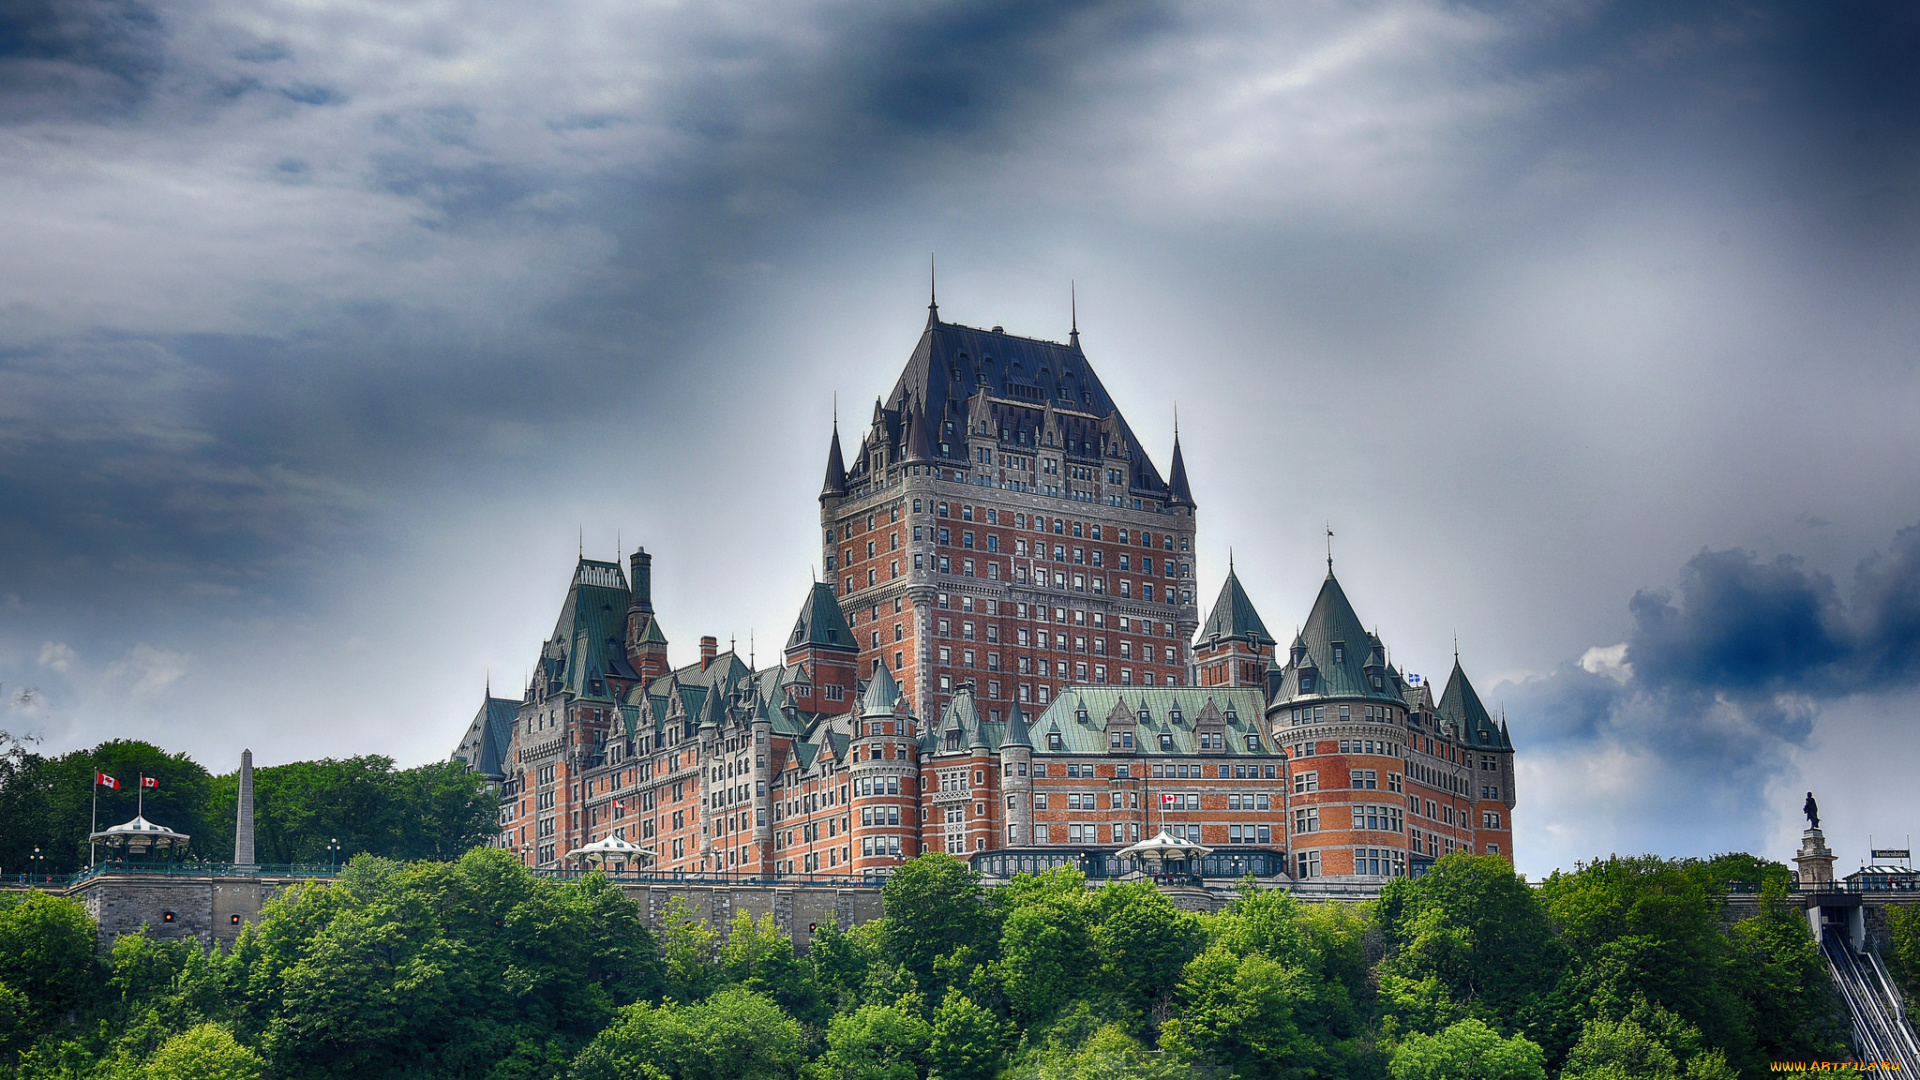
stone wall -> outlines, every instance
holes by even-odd
[[[830,924],[842,931],[882,916],[881,892],[878,887],[843,887],[816,885],[711,885],[650,883],[620,884],[625,895],[638,902],[649,925],[658,931],[670,904],[677,898],[724,936],[737,912],[744,912],[757,921],[771,912],[777,929],[792,939],[798,952],[805,952],[818,928]]]
[[[215,875],[109,874],[92,878],[65,891],[81,900],[98,925],[101,949],[109,948],[115,938],[147,927],[149,935],[160,940],[196,940],[204,946],[231,946],[245,925],[255,922],[266,903],[293,884],[314,879],[269,876]],[[670,903],[677,897],[724,937],[737,911],[757,920],[771,912],[775,925],[804,953],[818,927],[830,924],[842,930],[880,917],[882,910],[880,888],[809,885],[708,885],[648,882],[620,884],[624,894],[636,901],[649,925],[658,930]]]

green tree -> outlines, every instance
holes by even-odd
[[[996,973],[1015,1014],[1029,1023],[1044,1025],[1064,1003],[1080,992],[1101,961],[1094,945],[1095,906],[1084,886],[1084,875],[1073,869],[1061,868],[1033,877],[1023,877],[1007,888]]]
[[[1393,1080],[1546,1080],[1545,1055],[1540,1046],[1519,1035],[1507,1040],[1478,1019],[1469,1018],[1453,1024],[1437,1035],[1415,1033],[1393,1051],[1388,1071]]]
[[[1908,904],[1888,904],[1884,909],[1891,945],[1888,960],[1891,971],[1910,997],[1920,997],[1920,906]]]
[[[1503,858],[1456,853],[1441,859],[1421,878],[1392,881],[1378,905],[1380,928],[1390,947],[1379,971],[1417,985],[1430,978],[1438,981],[1448,1000],[1465,1011],[1508,1029],[1527,1026],[1539,1001],[1557,985],[1564,958],[1544,904]]]
[[[262,1059],[250,1049],[238,1043],[227,1029],[212,1023],[204,1023],[169,1038],[146,1064],[142,1075],[149,1080],[259,1080],[263,1070]]]
[[[1736,1066],[1758,1066],[1745,1004],[1734,988],[1733,946],[1721,929],[1722,902],[1688,864],[1649,856],[1612,858],[1548,877],[1540,892],[1570,960],[1560,985],[1544,1004],[1561,1026],[1556,1035],[1563,1039],[1566,1026],[1588,1019],[1620,1020],[1639,996],[1668,1009],[1701,1031],[1709,1044],[1724,1048]]]
[[[1327,1076],[1333,1061],[1328,1049],[1302,1033],[1295,1017],[1301,1008],[1312,1004],[1321,990],[1314,976],[1299,966],[1289,966],[1258,953],[1239,955],[1218,942],[1188,964],[1179,991],[1180,1013],[1161,1026],[1160,1045],[1192,1062],[1224,1065],[1237,1076],[1255,1079]]]
[[[704,999],[719,983],[719,972],[715,962],[719,935],[683,897],[675,896],[670,899],[661,916],[661,951],[667,993],[678,1001],[689,1003]]]
[[[938,986],[935,962],[959,949],[997,940],[999,933],[991,911],[982,901],[979,877],[965,861],[944,853],[927,853],[906,862],[881,888],[886,916],[883,941],[887,958],[905,969],[920,987],[930,990]]]
[[[927,1052],[930,1075],[941,1080],[991,1080],[997,1074],[1004,1043],[1004,1027],[997,1017],[956,989],[949,991],[934,1015]]]
[[[815,983],[835,1012],[851,1011],[857,1004],[871,969],[882,961],[884,924],[877,922],[867,923],[842,933],[833,922],[822,923],[812,937],[806,957],[813,970]]]
[[[97,927],[80,902],[35,891],[0,908],[0,983],[24,996],[29,1004],[29,1023],[36,1031],[98,999],[101,969],[95,958]]]
[[[1729,932],[1733,948],[1733,983],[1749,1014],[1759,1055],[1771,1060],[1836,1060],[1844,1054],[1846,1032],[1840,1020],[1841,1008],[1804,913],[1789,902],[1784,881],[1776,877],[1766,879],[1758,915],[1737,922]]]
[[[785,1080],[798,1076],[803,1060],[801,1026],[765,997],[732,986],[695,1005],[637,1003],[621,1009],[614,1023],[601,1032],[572,1061],[571,1075],[579,1080]]]
[[[1181,972],[1205,944],[1206,936],[1196,915],[1177,909],[1162,891],[1143,883],[1110,883],[1091,896],[1093,918],[1092,943],[1100,965],[1095,985],[1127,1012],[1148,1017],[1155,1023],[1166,1018]]]
[[[52,759],[29,753],[0,756],[0,865],[10,870],[29,870],[28,857],[37,846],[46,860],[40,866],[50,873],[66,874],[88,865],[88,834],[93,823],[94,772],[104,772],[120,781],[120,789],[99,789],[98,825],[103,828],[131,819],[143,803],[146,818],[192,836],[194,853],[224,858],[203,841],[208,781],[207,771],[184,754],[171,754],[151,744],[134,740],[112,740]],[[142,791],[138,783],[142,775],[155,779],[159,786]]]
[[[1194,1075],[1192,1066],[1173,1055],[1149,1052],[1118,1024],[1111,1024],[1098,1029],[1076,1046],[1055,1046],[1042,1053],[1033,1074],[1035,1080],[1183,1080]]]
[[[776,928],[771,912],[756,921],[746,911],[738,911],[718,955],[719,977],[727,982],[767,996],[789,1014],[805,1024],[816,1026],[825,1024],[827,1017],[810,966],[796,957],[791,939]]]
[[[932,1027],[919,1014],[919,1001],[911,995],[893,1004],[869,1004],[833,1017],[826,1031],[827,1052],[811,1071],[820,1080],[915,1080],[923,1074]]]

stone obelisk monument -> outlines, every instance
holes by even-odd
[[[237,867],[252,868],[255,864],[254,801],[253,771],[251,751],[247,748],[242,755],[238,778],[238,797],[234,863]]]

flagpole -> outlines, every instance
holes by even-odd
[[[144,791],[146,787],[146,777],[141,773],[139,780],[139,789],[137,805],[137,816],[144,817]]]
[[[90,869],[95,866],[96,852],[96,845],[92,838],[92,834],[98,832],[97,819],[98,787],[98,770],[96,770],[96,780],[92,786],[92,816],[89,846],[89,865]]]

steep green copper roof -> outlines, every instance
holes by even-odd
[[[1511,744],[1501,727],[1493,720],[1470,682],[1456,657],[1455,664],[1435,713],[1438,717],[1457,726],[1463,741],[1472,746],[1505,750],[1512,750]]]
[[[640,638],[639,644],[656,644],[665,645],[669,642],[660,627],[658,616],[653,614],[647,614],[645,625]]]
[[[1199,754],[1195,724],[1210,705],[1221,715],[1227,735],[1225,753],[1210,751],[1206,756],[1228,758],[1248,756],[1244,735],[1261,735],[1263,753],[1271,752],[1264,725],[1265,697],[1260,688],[1136,687],[1103,685],[1067,687],[1032,723],[1030,738],[1036,754],[1107,755],[1106,718],[1121,703],[1136,722],[1136,757],[1189,756]],[[1049,734],[1058,730],[1061,736],[1061,750],[1050,750]],[[1161,734],[1170,736],[1170,748],[1161,749]],[[1083,724],[1079,718],[1083,710],[1087,718]],[[1139,717],[1144,707],[1146,720]]]
[[[1383,647],[1358,618],[1333,573],[1329,571],[1307,620],[1295,640],[1295,649],[1304,647],[1305,655],[1297,661],[1290,652],[1275,703],[1303,696],[1313,698],[1361,698],[1402,703],[1395,681],[1388,679]],[[1311,691],[1304,695],[1300,691],[1301,676],[1310,670],[1315,679]],[[1373,687],[1370,666],[1381,676],[1380,688]],[[1340,646],[1337,662],[1335,646]]]
[[[512,729],[521,702],[493,697],[489,693],[453,757],[464,762],[479,775],[493,779],[503,779],[505,759],[511,740]]]
[[[857,650],[857,644],[830,584],[815,582],[803,606],[786,646],[788,651],[807,646],[814,646],[850,650]]]
[[[1002,746],[1024,747],[1031,748],[1029,730],[1020,704],[1017,700],[1012,703],[1002,739]]]
[[[884,664],[877,664],[861,698],[861,714],[866,717],[881,716],[891,716],[901,693],[899,686]]]
[[[637,677],[627,662],[624,643],[625,615],[633,597],[619,564],[581,558],[578,562],[553,635],[543,648],[543,667],[560,685],[556,688],[570,692],[580,699],[613,701],[613,694],[606,676]]]
[[[1231,567],[1208,618],[1202,627],[1198,641],[1202,646],[1235,639],[1248,641],[1255,645],[1274,644],[1275,640],[1268,631]]]

